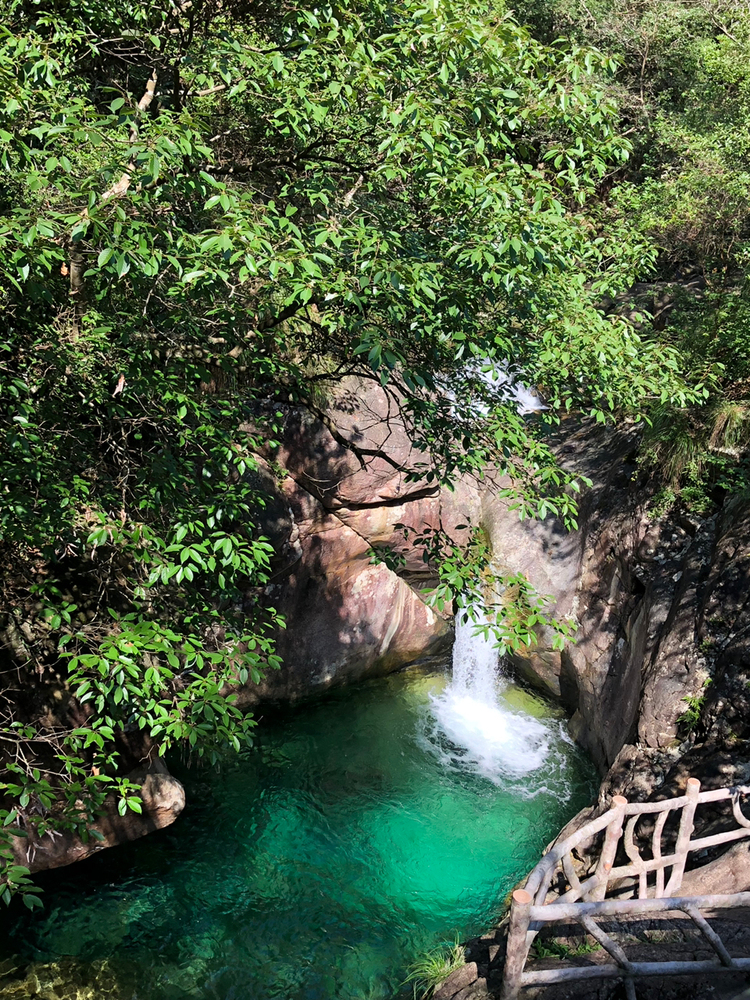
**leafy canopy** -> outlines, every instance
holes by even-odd
[[[611,186],[611,198],[599,224],[607,228],[618,220],[625,221],[658,251],[654,296],[661,341],[680,350],[688,370],[708,386],[706,405],[681,411],[668,404],[657,415],[641,459],[663,482],[654,510],[663,512],[676,502],[699,516],[709,512],[721,496],[748,490],[750,427],[748,315],[750,243],[750,173],[747,168],[750,133],[750,9],[738,0],[559,0],[522,0],[519,10],[534,22],[534,31],[544,38],[564,34],[598,45],[618,57],[617,75],[604,83],[610,95],[619,102],[635,152]]]
[[[0,357],[0,532],[8,574],[4,580],[7,640],[40,699],[57,690],[62,706],[53,722],[0,691],[3,752],[8,767],[6,830],[23,832],[33,809],[49,823],[85,829],[109,787],[119,787],[121,808],[137,808],[138,798],[118,770],[118,738],[136,728],[161,752],[180,742],[209,755],[248,742],[252,723],[225,694],[227,684],[260,680],[264,667],[276,665],[271,634],[277,618],[261,599],[274,554],[262,531],[264,496],[257,455],[272,453],[289,404],[321,414],[320,395],[347,374],[378,381],[398,404],[424,457],[407,473],[444,484],[491,461],[507,474],[521,513],[558,513],[573,524],[577,484],[557,464],[544,434],[566,411],[584,411],[603,421],[621,412],[642,413],[656,400],[683,402],[696,395],[680,382],[677,356],[598,308],[603,295],[625,288],[653,253],[623,225],[597,236],[586,209],[603,175],[625,162],[630,146],[617,132],[617,109],[598,80],[615,68],[610,58],[581,47],[538,43],[495,4],[480,12],[461,0],[353,0],[307,9],[287,4],[123,0],[11,0],[0,34],[0,301],[5,331]],[[541,386],[549,410],[534,423],[519,415],[513,395],[481,376],[497,369]],[[504,640],[530,636],[529,617],[505,618]],[[453,556],[442,591],[466,584]],[[5,899],[25,874],[8,866]]]

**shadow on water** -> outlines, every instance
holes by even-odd
[[[508,711],[535,721],[550,734],[550,756],[534,773],[493,781],[469,760],[446,767],[446,754],[461,752],[436,722],[435,705],[445,693],[445,672],[408,671],[263,720],[254,752],[217,770],[173,768],[187,787],[189,808],[172,828],[70,868],[44,874],[45,911],[32,915],[15,906],[5,915],[0,956],[0,997],[43,996],[48,999],[109,996],[142,1000],[359,1000],[387,1000],[397,994],[410,961],[441,942],[480,931],[492,919],[509,888],[532,865],[548,839],[592,794],[593,768],[561,734],[561,724],[543,704],[509,686],[503,694]],[[538,789],[533,796],[519,794],[523,781]],[[554,775],[544,772],[554,757]]]

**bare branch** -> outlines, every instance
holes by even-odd
[[[364,180],[364,175],[360,173],[355,183],[349,191],[345,194],[343,201],[344,207],[348,208],[357,192],[362,185]]]
[[[129,135],[129,142],[132,147],[138,139],[140,116],[148,109],[154,98],[158,72],[154,69],[147,83],[145,91],[137,106],[136,113],[131,124]],[[127,194],[132,178],[132,172],[134,164],[134,157],[132,154],[123,175],[101,196],[103,202],[113,198],[119,198]]]
[[[305,399],[302,404],[324,424],[335,441],[347,450],[352,452],[359,462],[362,469],[366,468],[366,458],[377,458],[387,463],[398,472],[405,472],[409,470],[402,464],[396,461],[389,455],[381,449],[375,448],[367,448],[356,444],[343,435],[329,414],[310,401]]]

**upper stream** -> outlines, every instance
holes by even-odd
[[[511,886],[531,867],[558,828],[592,797],[594,769],[567,738],[564,721],[542,702],[514,686],[487,679],[486,651],[470,632],[459,630],[457,649],[467,670],[450,685],[446,672],[407,671],[259,721],[255,751],[216,770],[171,766],[186,786],[188,806],[173,828],[42,877],[45,911],[29,915],[20,904],[0,914],[0,997],[28,996],[29,976],[51,987],[50,997],[108,996],[122,1000],[334,1000],[387,1000],[401,994],[408,965],[422,953],[459,935],[462,939],[489,928]],[[482,677],[490,686],[482,693],[473,684]]]

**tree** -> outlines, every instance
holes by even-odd
[[[626,130],[634,145],[634,156],[610,181],[601,226],[625,219],[658,253],[656,276],[670,286],[659,319],[661,341],[680,350],[686,365],[709,389],[704,405],[681,411],[668,404],[657,414],[641,458],[663,485],[658,502],[662,509],[677,501],[700,515],[714,509],[717,497],[748,489],[747,445],[750,439],[748,303],[748,237],[750,222],[750,176],[747,166],[750,78],[747,67],[750,41],[750,13],[746,4],[733,0],[606,0],[565,4],[552,0],[521,4],[543,34],[566,32],[583,43],[598,44],[618,58],[619,70],[607,89],[624,111]]]
[[[227,684],[255,680],[273,663],[274,616],[259,600],[273,553],[259,528],[264,500],[253,473],[258,452],[271,453],[286,403],[304,406],[325,420],[324,388],[349,374],[377,380],[397,403],[424,457],[409,475],[440,484],[492,462],[509,475],[520,512],[575,517],[576,481],[558,466],[544,436],[565,411],[584,411],[603,421],[625,411],[638,414],[657,400],[696,398],[680,379],[678,356],[597,307],[604,295],[624,288],[652,257],[623,224],[597,236],[585,208],[601,177],[628,156],[629,143],[617,134],[617,110],[597,78],[613,70],[612,60],[586,48],[540,44],[493,3],[481,14],[464,2],[355,0],[308,10],[285,4],[194,2],[12,0],[0,38],[0,260],[6,340],[0,365],[3,445],[0,464],[6,635],[28,698],[9,688],[1,693],[6,832],[31,821],[31,805],[46,823],[85,827],[109,787],[119,788],[122,809],[138,807],[137,793],[117,774],[117,734],[137,728],[159,753],[178,742],[210,754],[248,741],[252,724],[225,695]],[[481,375],[497,368],[540,386],[549,410],[534,423],[519,415],[513,398]],[[38,699],[54,688],[65,706],[52,725],[39,722]],[[5,867],[6,900],[25,872]],[[363,463],[371,456],[332,427]]]

